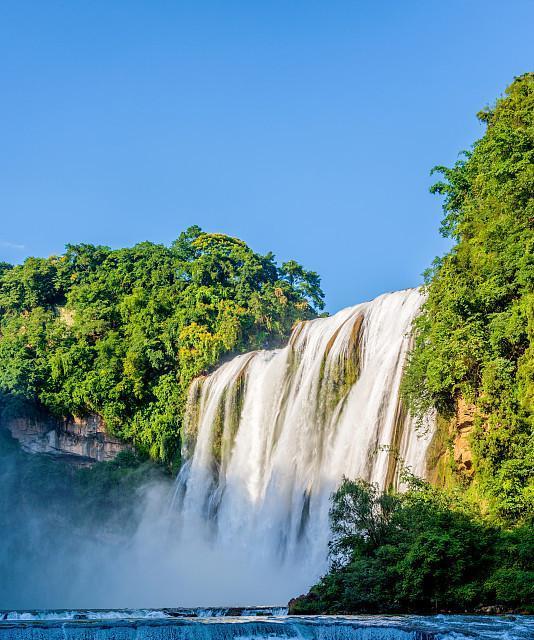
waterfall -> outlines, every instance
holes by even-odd
[[[184,465],[177,480],[175,502],[180,514],[180,539],[183,546],[202,540],[210,549],[235,558],[234,576],[249,572],[266,581],[268,572],[277,571],[280,601],[309,587],[326,568],[329,533],[329,497],[344,476],[377,482],[381,487],[399,484],[399,468],[406,464],[416,475],[425,476],[425,456],[432,429],[422,436],[400,402],[399,387],[410,340],[411,325],[424,299],[417,289],[386,294],[374,300],[348,308],[332,316],[297,324],[286,348],[269,351],[258,351],[238,356],[209,375],[195,380],[190,389],[183,438]],[[267,588],[263,597],[273,597]]]

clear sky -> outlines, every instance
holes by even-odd
[[[533,68],[534,1],[510,0],[381,0],[257,0],[185,1],[172,0],[1,0],[0,13],[0,260],[19,262],[27,256],[59,253],[66,243],[89,242],[119,247],[145,240],[168,243],[190,224],[240,237],[261,253],[272,250],[280,260],[293,258],[321,273],[330,311],[391,290],[419,284],[423,269],[448,246],[439,236],[440,200],[428,194],[431,166],[450,163],[483,132],[474,114],[500,94],[513,77]]]

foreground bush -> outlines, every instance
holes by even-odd
[[[309,593],[290,602],[291,613],[358,613],[466,611],[479,611],[489,606],[494,611],[516,610],[534,613],[534,531],[531,523],[509,530],[490,524],[478,513],[468,508],[459,496],[447,494],[420,481],[410,479],[410,489],[404,494],[380,492],[376,486],[360,480],[352,481],[345,479],[332,498],[331,521],[333,536],[330,549],[331,569]]]

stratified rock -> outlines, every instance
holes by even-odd
[[[93,414],[83,418],[78,417],[66,420],[56,420],[50,417],[15,417],[4,420],[3,424],[20,443],[23,449],[28,452],[55,455],[64,457],[74,463],[82,466],[114,459],[118,453],[129,448],[127,444],[107,434],[104,422],[99,415]]]

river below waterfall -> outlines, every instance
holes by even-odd
[[[283,608],[261,608],[128,610],[12,611],[0,611],[0,639],[5,640],[223,640],[281,639],[314,640],[460,640],[464,639],[513,640],[526,640],[534,637],[534,619],[524,616],[471,616],[449,615],[423,616],[287,616]]]

